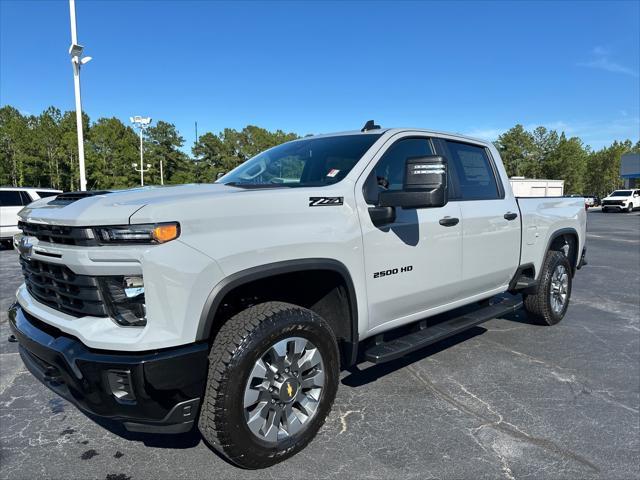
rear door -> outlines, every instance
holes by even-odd
[[[521,236],[521,225],[517,203],[510,190],[503,185],[489,149],[484,146],[441,138],[437,143],[439,150],[449,161],[451,175],[459,193],[459,203],[463,222],[462,255],[462,278],[459,295],[464,299],[501,288],[508,284],[514,274],[519,263]]]

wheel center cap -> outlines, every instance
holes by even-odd
[[[283,402],[289,402],[293,400],[297,394],[299,386],[298,382],[292,378],[288,378],[284,380],[279,389],[279,399]]]

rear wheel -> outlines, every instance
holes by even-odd
[[[199,422],[200,431],[209,444],[235,464],[245,468],[264,468],[284,460],[301,450],[313,439],[329,412],[337,390],[339,371],[339,358],[336,340],[330,327],[323,319],[310,310],[283,302],[268,302],[250,307],[228,320],[217,335],[211,350],[208,381]]]
[[[571,267],[569,260],[561,251],[549,251],[546,256],[540,276],[537,294],[525,296],[524,303],[526,311],[540,324],[555,325],[562,320],[568,307],[572,288]]]

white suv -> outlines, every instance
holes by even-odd
[[[613,192],[608,196],[602,200],[602,210],[605,214],[610,209],[614,209],[620,211],[632,212],[633,209],[640,208],[640,190],[632,190],[617,190]]]
[[[25,206],[39,199],[56,195],[63,192],[58,190],[43,188],[4,187],[0,189],[0,241],[4,244],[5,242],[10,245],[13,235],[20,233],[18,226],[18,212]]]

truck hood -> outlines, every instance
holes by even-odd
[[[629,196],[625,196],[627,197],[621,196],[610,196],[603,198],[602,201],[609,200],[618,200],[627,201],[631,199],[633,197]]]
[[[241,189],[226,186],[222,184],[190,184],[177,186],[161,187],[148,187],[100,193],[70,201],[62,201],[56,197],[48,197],[37,201],[28,205],[19,212],[19,220],[40,223],[73,226],[88,226],[128,224],[132,215],[146,205],[166,203],[174,205],[185,200],[195,200],[199,197],[239,193]]]

